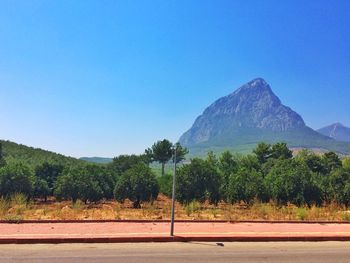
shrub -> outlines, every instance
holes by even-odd
[[[332,197],[332,201],[336,201],[339,204],[345,204],[347,207],[350,203],[350,173],[349,173],[343,169],[338,169],[332,171],[329,177],[329,188],[330,194]]]
[[[214,203],[217,204],[220,200],[220,190],[221,180],[220,175],[215,166],[211,164],[211,162],[197,158],[192,159],[190,164],[187,164],[180,168],[178,172],[176,188],[176,198],[182,203],[187,204],[192,201],[196,201],[203,202],[208,199],[210,203]]]
[[[28,166],[21,163],[14,163],[12,162],[0,169],[0,196],[7,197],[15,193],[22,193],[27,196],[31,196],[33,188],[33,173]]]
[[[139,164],[134,166],[122,174],[116,183],[114,191],[114,195],[116,200],[123,203],[126,198],[132,201],[134,208],[140,208],[142,202],[147,201],[154,200],[157,198],[159,191],[159,186],[156,179],[155,175],[147,165],[143,164]]]
[[[8,199],[1,197],[0,198],[0,217],[4,217],[2,216],[6,215],[7,212],[10,206],[10,204],[8,200]]]
[[[86,168],[89,175],[92,181],[96,181],[98,186],[101,190],[102,191],[101,195],[101,199],[102,198],[110,199],[113,198],[113,192],[115,184],[115,181],[110,171],[105,167],[97,165],[88,165]]]
[[[345,158],[342,162],[343,167],[345,170],[350,172],[350,157],[346,157],[348,158]]]
[[[249,171],[245,169],[241,169],[230,176],[229,180],[229,184],[227,196],[228,196],[228,201],[232,203],[237,202],[243,201],[246,203],[250,203],[256,198],[261,198],[264,192],[263,185],[263,178],[261,174],[255,170]]]
[[[100,200],[104,197],[103,194],[104,193],[99,184],[100,183],[98,180],[99,176],[95,174],[89,172],[86,167],[73,167],[66,171],[65,171],[63,175],[58,178],[55,189],[54,193],[57,199],[71,199],[74,204],[78,199],[79,199],[85,202],[95,202]]]
[[[270,197],[277,202],[281,204],[285,204],[288,202],[290,202],[297,205],[301,205],[305,203],[309,204],[316,203],[320,203],[321,197],[321,192],[318,186],[315,182],[313,176],[311,172],[306,165],[303,164],[294,160],[279,160],[273,167],[270,172],[265,179],[266,188],[268,191]]]
[[[37,198],[42,198],[46,201],[48,196],[51,194],[51,191],[49,187],[47,182],[44,180],[37,177],[35,179],[33,190],[33,196]]]
[[[186,204],[184,208],[185,208],[185,211],[187,216],[191,216],[194,213],[196,213],[200,211],[200,203],[199,203],[196,201],[191,201],[190,203]]]
[[[52,163],[46,162],[42,164],[35,167],[35,173],[36,177],[40,179],[37,182],[41,187],[46,188],[46,186],[47,184],[47,186],[49,190],[49,194],[52,195],[54,190],[54,185],[57,180],[58,177],[62,174],[64,167],[63,165]],[[46,185],[44,185],[45,183],[42,181],[46,181]],[[44,192],[40,193],[43,194],[43,193]]]
[[[173,179],[173,175],[167,173],[163,176],[156,177],[159,185],[160,193],[162,193],[169,197],[173,196],[172,195],[172,189]]]

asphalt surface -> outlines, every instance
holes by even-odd
[[[141,223],[120,222],[98,223],[81,223],[34,223],[12,224],[4,223],[0,224],[0,243],[83,243],[87,242],[94,243],[123,242],[151,242],[188,241],[204,241],[208,242],[215,241],[311,241],[350,241],[350,224],[325,224],[315,223],[311,224],[305,223],[296,224],[290,223],[227,223],[209,222],[205,223],[189,222],[179,222],[175,224],[175,239],[169,238],[170,223],[153,222]]]
[[[223,243],[219,245],[215,243],[133,243],[111,244],[59,244],[55,245],[51,244],[21,245],[0,245],[0,262],[27,262],[44,263],[48,262],[52,263],[65,262],[105,262],[145,263],[164,262],[168,263],[189,262],[193,263],[214,262],[218,263],[227,262],[238,262],[242,263],[255,262],[289,263],[294,262],[310,262],[335,263],[350,262],[350,242],[315,242],[311,243],[303,242],[280,242],[276,243],[270,242],[264,243]]]

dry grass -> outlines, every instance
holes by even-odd
[[[96,204],[85,204],[79,201],[72,205],[70,201],[57,202],[50,198],[46,203],[41,201],[31,202],[29,204],[23,196],[17,195],[8,200],[0,198],[0,219],[11,221],[18,221],[26,219],[41,220],[70,220],[74,219],[78,220],[99,219],[150,219],[155,220],[166,219],[170,219],[171,204],[171,200],[161,194],[155,202],[143,203],[141,209],[134,209],[131,202],[126,201],[123,205],[115,201],[107,201]],[[209,205],[208,203],[202,204],[194,202],[184,206],[176,203],[176,219],[203,220],[296,220],[304,221],[321,220],[350,221],[350,212],[343,207],[336,204],[332,204],[320,207],[315,206],[309,207],[297,207],[293,205],[279,206],[272,202],[268,203],[261,203],[256,201],[253,205],[247,206],[243,203],[230,205],[232,204],[221,203],[217,206]]]

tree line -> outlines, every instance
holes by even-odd
[[[176,199],[181,203],[185,204],[195,201],[217,204],[221,201],[231,203],[242,202],[250,204],[257,200],[261,202],[273,201],[280,205],[291,203],[299,206],[304,205],[319,205],[335,202],[346,206],[350,206],[350,157],[341,159],[336,153],[330,152],[319,155],[307,150],[302,150],[295,157],[285,143],[268,144],[264,143],[258,144],[251,154],[245,155],[234,154],[228,151],[224,152],[218,156],[210,151],[206,158],[194,158],[186,163],[182,163],[188,151],[178,143],[174,144],[167,140],[162,140],[155,143],[141,155],[121,155],[114,158],[112,163],[105,165],[92,164],[81,162],[69,165],[55,162],[46,162],[33,166],[29,166],[21,162],[5,160],[0,146],[0,196],[5,199],[15,193],[23,193],[29,198],[37,198],[46,199],[50,196],[54,196],[58,200],[67,200],[89,202],[97,202],[101,200],[114,198],[121,203],[127,199],[132,201],[135,208],[139,208],[143,202],[155,200],[160,192],[171,196],[172,174],[165,173],[165,165],[173,160],[175,148],[177,155],[176,161],[180,163],[177,172]],[[149,165],[157,161],[161,166],[161,175],[157,176]]]
[[[177,198],[182,203],[187,203],[196,200],[201,202],[207,200],[212,203],[216,204],[222,200],[229,203],[244,202],[248,205],[256,200],[262,202],[273,201],[281,206],[290,203],[300,206],[305,205],[320,205],[335,202],[346,206],[350,206],[350,157],[341,160],[338,155],[333,152],[329,152],[319,155],[307,150],[302,150],[295,156],[285,143],[268,144],[260,142],[251,155],[234,155],[228,151],[224,152],[217,158],[213,153],[209,153],[206,159],[193,158],[190,164],[183,165],[178,171]]]
[[[112,163],[107,165],[86,163],[81,161],[73,163],[68,163],[65,161],[50,161],[40,162],[36,165],[32,163],[29,164],[22,161],[17,161],[12,158],[5,159],[2,149],[2,145],[0,142],[0,197],[7,198],[16,193],[24,193],[29,198],[40,198],[46,201],[49,196],[53,196],[58,200],[71,200],[75,203],[78,199],[84,202],[96,202],[105,199],[110,199],[114,198],[119,201],[123,201],[129,199],[134,202],[134,207],[140,207],[142,201],[148,201],[157,199],[159,191],[159,184],[157,180],[156,175],[150,167],[150,163],[159,162],[162,167],[162,175],[164,175],[164,168],[167,162],[171,160],[176,149],[178,162],[183,160],[188,151],[179,144],[174,144],[165,139],[153,144],[150,148],[146,149],[144,154],[138,155],[121,155],[114,158]]]

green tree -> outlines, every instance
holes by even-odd
[[[215,166],[213,166],[211,162],[207,160],[204,160],[197,158],[192,159],[190,164],[187,164],[181,167],[178,171],[176,190],[176,195],[177,199],[182,203],[188,203],[195,200],[196,201],[203,202],[208,199],[210,203],[217,204],[220,200],[220,190],[221,180],[220,175],[218,171]]]
[[[0,196],[7,197],[15,193],[22,193],[29,197],[32,195],[33,185],[33,180],[34,176],[32,170],[26,165],[19,163],[11,162],[5,166],[0,169]]]
[[[55,187],[54,194],[58,200],[65,199],[71,199],[74,204],[78,199],[79,199],[87,203],[88,201],[93,202],[100,201],[103,197],[103,191],[100,186],[95,174],[91,173],[85,166],[78,166],[67,169],[58,179]]]
[[[229,178],[232,173],[236,172],[238,168],[238,164],[236,160],[234,158],[230,151],[226,151],[221,154],[221,155],[219,159],[218,165],[221,176],[222,177],[221,182],[222,182],[220,191],[223,199],[227,201],[228,196]]]
[[[303,163],[308,166],[308,167],[312,172],[325,175],[327,173],[325,165],[321,157],[313,152],[305,149],[305,150],[300,151],[298,155],[296,157],[297,160]]]
[[[157,198],[159,191],[159,186],[157,182],[155,174],[152,171],[147,165],[143,164],[139,164],[134,166],[122,174],[116,183],[114,191],[114,195],[116,200],[123,203],[126,198],[132,201],[134,208],[140,208],[142,202],[147,201],[154,200]]]
[[[254,170],[258,171],[261,167],[258,160],[256,156],[252,155],[246,155],[244,156],[240,156],[242,157],[238,158],[238,167],[244,169],[250,170]]]
[[[313,152],[308,150],[302,150],[295,158],[298,162],[303,164],[307,166],[313,173],[313,177],[315,182],[320,190],[320,194],[322,202],[327,203],[328,203],[333,200],[333,196],[330,185],[330,177],[325,165],[325,164],[321,156],[317,155]]]
[[[288,147],[286,143],[282,142],[278,143],[277,143],[273,145],[272,144],[271,151],[271,158],[278,159],[290,159],[293,157],[293,153],[292,152]]]
[[[161,163],[162,167],[162,176],[164,176],[165,163],[166,164],[172,158],[173,154],[172,146],[173,146],[171,142],[165,139],[164,140],[158,141],[157,142],[153,144],[151,149],[147,149],[146,152],[150,155],[152,155],[154,161]]]
[[[343,191],[343,205],[344,203],[347,208],[350,206],[350,181],[348,180],[345,185]]]
[[[47,181],[44,180],[40,178],[36,177],[35,177],[34,181],[33,192],[33,197],[37,198],[41,198],[45,200],[45,202],[47,201],[47,197],[51,194],[51,190],[48,185]]]
[[[328,152],[324,154],[322,159],[327,173],[331,173],[334,170],[338,169],[342,167],[342,163],[341,160],[337,154],[333,152]]]
[[[188,153],[189,152],[187,148],[181,146],[181,144],[177,142],[175,145],[176,149],[176,163],[179,163],[183,161],[184,159],[185,161],[185,157]]]
[[[222,173],[228,175],[237,170],[238,169],[238,165],[237,162],[234,157],[230,151],[224,151],[221,155],[219,159],[219,168]]]
[[[0,168],[5,166],[6,165],[6,161],[4,155],[1,141],[0,143]]]
[[[333,170],[332,169],[329,179],[329,184],[331,199],[332,201],[336,201],[337,203],[342,204],[349,205],[350,201],[348,198],[350,193],[348,192],[349,188],[348,187],[350,183],[350,173],[345,170],[341,168]]]
[[[169,197],[173,196],[172,195],[172,191],[173,175],[169,173],[167,173],[163,176],[158,176],[157,179],[160,190],[160,193],[164,194]]]
[[[92,164],[91,164],[86,167],[87,171],[87,172],[90,176],[92,181],[96,181],[96,182],[98,186],[101,191],[101,197],[106,199],[110,199],[113,198],[113,193],[115,185],[115,180],[109,170],[104,166]]]
[[[236,172],[232,173],[229,179],[228,191],[227,192],[228,201],[232,203],[237,202],[243,201],[248,204],[252,202],[256,198],[261,199],[265,191],[264,189],[263,178],[262,174],[254,170],[241,169]]]
[[[319,204],[321,199],[321,192],[317,184],[314,179],[313,174],[307,166],[303,164],[293,160],[285,160],[281,159],[274,165],[269,174],[265,177],[265,181],[266,187],[270,197],[279,203],[284,204],[288,202],[298,205],[315,203]]]
[[[126,171],[136,165],[141,164],[149,164],[150,160],[148,155],[147,154],[143,155],[136,155],[132,154],[134,155],[120,155],[114,158],[113,159],[112,163],[109,164],[109,168],[112,174],[116,177],[120,176]]]
[[[263,142],[262,142],[257,145],[257,146],[253,151],[253,152],[256,156],[258,160],[261,165],[267,162],[267,161],[271,156],[271,144],[267,144]]]
[[[59,176],[63,171],[64,167],[62,164],[45,162],[44,163],[39,165],[35,167],[35,175],[42,180],[46,181],[47,185],[49,189],[49,195],[53,195],[54,187],[56,181]]]

